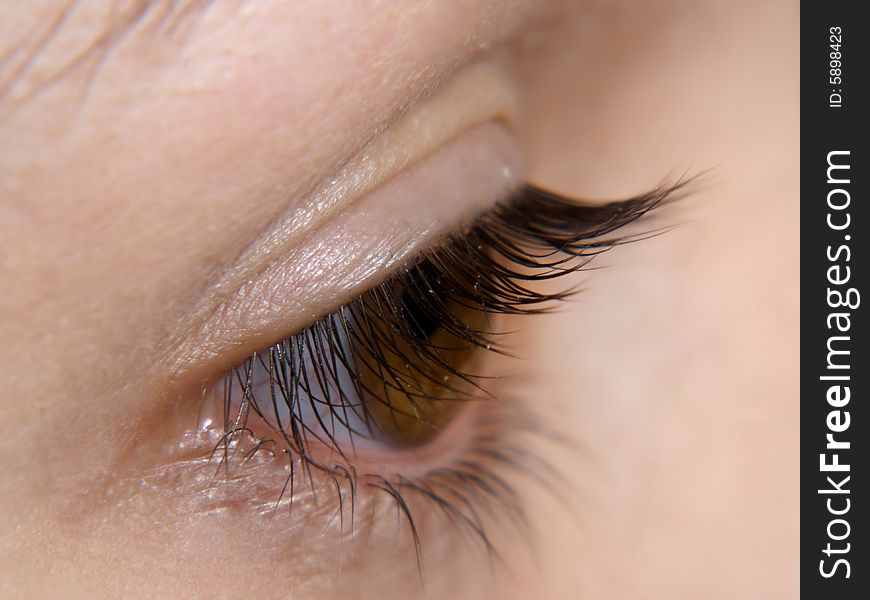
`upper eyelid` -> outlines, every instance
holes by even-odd
[[[506,132],[512,130],[516,118],[517,100],[502,63],[486,60],[468,66],[453,75],[452,79],[392,126],[375,137],[373,141],[345,164],[343,178],[326,176],[320,191],[295,202],[251,239],[253,240],[203,285],[203,296],[193,304],[174,327],[176,332],[167,361],[169,371],[187,370],[190,364],[203,361],[211,353],[200,348],[217,329],[212,325],[227,311],[238,313],[232,304],[245,287],[253,286],[278,265],[288,263],[288,256],[303,254],[305,244],[316,238],[319,232],[369,193],[376,193],[386,184],[407,173],[480,123],[496,123]],[[523,177],[518,150],[510,142],[503,144],[512,156],[510,167],[498,166],[497,174],[506,169],[508,184],[502,192],[521,182]],[[489,203],[496,201],[498,193],[493,193]],[[403,144],[411,144],[398,150],[393,147]],[[255,315],[257,307],[250,307],[249,312]],[[287,306],[285,312],[301,308]],[[406,210],[414,210],[412,201]],[[443,120],[436,126],[432,121]]]
[[[497,121],[511,130],[516,119],[517,101],[498,65],[486,62],[473,65],[455,75],[442,91],[427,99],[370,140],[334,174],[324,178],[324,182],[306,197],[296,202],[245,249],[212,287],[218,290],[231,288],[235,281],[247,280],[262,271],[278,257],[335,215],[369,192],[418,163],[466,131],[486,121]],[[519,173],[513,173],[515,180],[519,182]],[[511,168],[516,171],[520,165],[514,164]]]
[[[505,170],[505,151],[512,155],[511,164],[517,165],[518,153],[504,127],[494,124],[486,124],[441,148],[433,158],[438,167],[427,161],[418,165],[376,190],[346,211],[327,221],[300,244],[278,253],[262,271],[237,279],[242,282],[238,291],[226,290],[220,301],[204,305],[205,314],[191,318],[182,330],[170,368],[188,370],[191,364],[213,361],[214,356],[231,363],[211,366],[225,371],[256,348],[273,342],[302,327],[383,277],[387,272],[449,231],[464,218],[470,217],[513,191],[521,181],[518,165]],[[464,179],[446,182],[459,164],[465,164],[478,183],[474,191],[468,189]],[[416,192],[416,203],[408,203],[405,196]],[[434,202],[436,196],[445,202]]]

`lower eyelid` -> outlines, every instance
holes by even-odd
[[[359,474],[400,474],[404,477],[424,477],[427,473],[448,467],[461,459],[468,448],[472,445],[476,428],[488,411],[496,410],[493,399],[482,399],[475,401],[465,401],[466,406],[459,413],[437,436],[423,444],[411,447],[385,447],[383,443],[358,435],[337,434],[332,442],[323,442],[328,438],[315,421],[310,421],[313,425],[306,449],[310,461],[328,471],[336,465],[349,463]],[[287,443],[274,425],[274,416],[256,414],[252,409],[244,420],[245,435],[231,441],[230,445],[251,443],[265,445],[272,455],[291,457],[296,454],[292,445]],[[213,391],[213,397],[205,399],[209,407],[203,412],[209,422],[206,427],[216,428],[224,412],[224,392],[221,386]],[[310,419],[310,413],[313,409],[309,407],[298,418],[302,420]],[[239,405],[233,404],[233,414],[238,414]],[[338,454],[336,446],[340,447],[345,456]],[[215,444],[222,445],[224,440],[216,440]],[[240,441],[243,436],[247,441]]]
[[[469,563],[482,567],[498,553],[495,540],[514,527],[529,528],[519,486],[551,478],[537,466],[536,445],[546,442],[544,433],[518,404],[511,403],[483,404],[462,428],[460,446],[437,451],[438,461],[418,456],[428,473],[409,471],[407,465],[375,464],[353,471],[353,482],[341,472],[308,471],[297,461],[293,486],[287,482],[291,471],[288,456],[272,445],[259,446],[256,437],[238,438],[223,458],[222,428],[203,415],[203,430],[187,443],[186,458],[145,475],[133,496],[143,507],[161,504],[165,510],[145,516],[152,528],[192,529],[222,545],[231,539],[229,558],[251,555],[287,575],[306,577],[323,585],[341,585],[334,573],[362,569],[361,573],[384,578],[394,590],[406,585],[419,592],[419,576],[446,568],[458,578]],[[398,494],[410,513],[408,517],[394,494]],[[179,497],[167,505],[167,491]],[[425,556],[419,564],[417,553],[422,546]],[[365,578],[367,588],[376,580]],[[147,499],[158,493],[159,501]],[[410,518],[417,535],[412,534]],[[559,486],[553,479],[548,485]]]

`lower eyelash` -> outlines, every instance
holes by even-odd
[[[456,554],[455,535],[464,542],[466,549],[479,553],[494,566],[507,567],[493,534],[492,528],[515,530],[531,549],[534,536],[530,515],[517,487],[520,482],[530,483],[564,501],[566,490],[560,473],[542,458],[536,449],[548,444],[565,449],[569,443],[516,400],[500,395],[498,404],[487,404],[475,423],[475,431],[459,458],[420,476],[409,476],[397,471],[369,471],[341,461],[330,468],[313,464],[247,429],[238,431],[230,438],[224,434],[213,448],[211,463],[215,468],[209,494],[217,507],[240,502],[244,496],[260,498],[265,485],[274,485],[274,496],[259,503],[259,514],[270,521],[283,515],[322,519],[322,532],[335,531],[336,553],[341,553],[343,544],[372,537],[357,523],[370,524],[392,513],[397,517],[396,525],[405,527],[408,538],[391,540],[392,550],[398,557],[408,550],[422,582],[427,572],[423,549],[425,544],[449,544],[444,553]],[[288,468],[282,482],[274,482],[276,460]],[[274,530],[265,532],[278,536],[288,525],[277,522]],[[271,484],[250,480],[266,474]],[[294,538],[292,548],[300,552],[301,541]],[[411,566],[390,563],[396,570]],[[442,556],[441,552],[427,552],[428,557]],[[221,492],[225,492],[228,500],[220,501]],[[432,563],[444,567],[440,559]]]
[[[430,502],[444,516],[481,545],[493,557],[499,556],[486,530],[484,515],[506,515],[519,530],[529,532],[528,520],[517,492],[502,474],[518,472],[555,491],[558,478],[552,469],[528,450],[530,439],[515,435],[520,430],[533,437],[545,437],[543,427],[534,423],[518,402],[485,404],[485,415],[464,456],[449,466],[434,469],[419,477],[359,471],[336,434],[336,421],[354,436],[375,436],[375,430],[360,431],[359,422],[370,423],[371,414],[361,400],[355,405],[349,400],[352,391],[359,398],[378,391],[366,388],[365,377],[377,372],[384,384],[408,394],[414,414],[421,414],[413,400],[465,402],[484,393],[480,375],[457,368],[444,355],[444,351],[421,334],[433,322],[465,345],[505,353],[498,343],[498,333],[466,323],[456,311],[519,315],[547,312],[554,302],[573,294],[572,290],[547,294],[532,290],[533,284],[582,269],[595,256],[613,246],[636,240],[641,236],[606,237],[641,217],[686,186],[686,181],[630,199],[599,206],[580,204],[530,186],[523,187],[510,201],[499,204],[389,279],[337,311],[264,352],[259,352],[226,376],[224,403],[224,436],[214,451],[224,466],[233,458],[247,435],[254,447],[245,452],[244,463],[273,441],[248,429],[251,410],[280,436],[291,470],[274,506],[291,505],[302,481],[313,486],[314,471],[333,480],[342,527],[347,513],[352,528],[360,486],[377,491],[394,504],[409,526],[416,555],[421,566],[421,538],[409,496]],[[255,373],[268,373],[268,401],[257,397]],[[314,441],[331,449],[328,461],[315,456],[310,447]],[[319,424],[306,423],[298,412],[298,403],[308,401],[308,420],[315,419]],[[460,383],[442,384],[438,379],[445,372]],[[349,410],[357,416],[357,432],[350,428]],[[349,351],[350,339],[357,348]],[[242,397],[234,402],[233,391]]]

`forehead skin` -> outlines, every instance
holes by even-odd
[[[142,434],[165,424],[153,414],[184,400],[179,381],[194,389],[203,373],[176,369],[183,322],[220,277],[282,214],[327,215],[311,203],[345,165],[364,165],[370,143],[483,56],[518,95],[523,117],[514,124],[531,180],[581,196],[614,197],[651,187],[667,172],[716,167],[698,201],[679,208],[677,231],[612,253],[576,305],[529,328],[524,351],[544,377],[529,394],[588,452],[546,457],[571,478],[580,519],[552,506],[538,489],[522,490],[540,533],[540,564],[519,569],[499,597],[793,598],[797,592],[797,356],[798,9],[794,2],[572,2],[484,1],[246,2],[180,3],[192,9],[178,19],[161,17],[164,4],[85,1],[47,38],[58,11],[56,2],[1,3],[0,22],[0,419],[6,426],[0,442],[0,592],[7,595],[88,594],[96,583],[128,597],[193,589],[230,595],[262,589],[265,596],[283,596],[282,563],[265,554],[240,555],[215,531],[188,537],[184,524],[134,537],[111,521],[70,523],[70,506],[88,506],[130,448],[152,449]],[[152,6],[96,53],[64,69],[130,7]],[[386,152],[377,162],[402,161]]]

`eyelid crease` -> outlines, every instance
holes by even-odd
[[[250,277],[261,271],[280,254],[339,212],[347,210],[352,204],[391,178],[412,167],[466,132],[487,121],[494,121],[511,131],[516,118],[517,98],[511,91],[502,68],[490,62],[471,64],[457,74],[439,91],[405,113],[395,122],[384,130],[376,133],[366,145],[319,188],[293,206],[245,251],[214,287],[218,292],[232,287],[232,281]]]
[[[260,273],[246,275],[222,293],[223,298],[213,298],[186,324],[187,334],[180,338],[174,362],[178,371],[198,362],[213,362],[213,356],[224,355],[255,337],[267,343],[276,330],[294,330],[297,322],[325,305],[338,306],[338,296],[348,296],[389,268],[448,232],[461,218],[470,217],[513,191],[522,177],[518,147],[501,123],[486,122],[439,148],[426,160],[414,164],[313,230],[294,247],[281,249]]]

